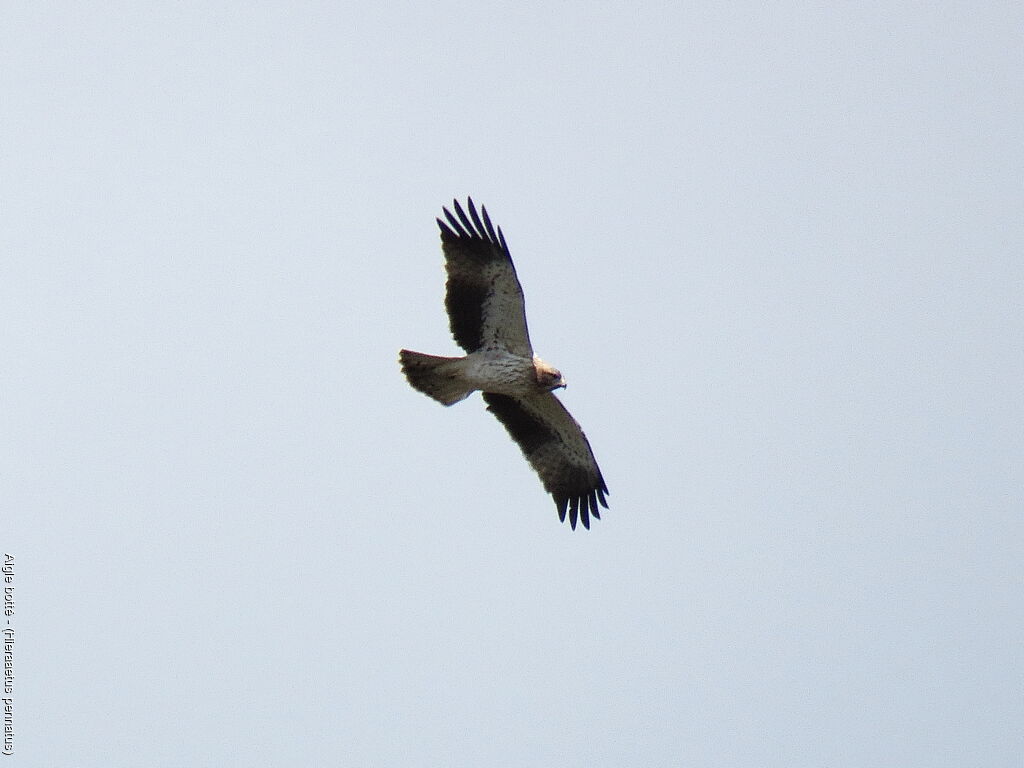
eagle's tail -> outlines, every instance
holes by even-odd
[[[449,406],[466,398],[474,391],[473,387],[467,385],[463,376],[461,363],[466,358],[458,358],[435,356],[402,349],[399,354],[403,372],[412,387],[426,394],[444,405]]]

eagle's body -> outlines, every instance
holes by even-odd
[[[470,198],[468,217],[456,200],[454,206],[458,218],[444,208],[447,223],[438,219],[448,275],[446,302],[453,336],[468,354],[464,357],[439,357],[402,349],[400,355],[403,371],[412,386],[449,407],[480,389],[490,410],[503,423],[554,498],[561,520],[568,510],[571,526],[576,527],[577,515],[588,529],[591,517],[600,518],[598,503],[607,508],[605,497],[608,490],[583,431],[552,392],[567,385],[560,372],[533,354],[526,322],[523,296],[502,231],[494,228],[484,207],[480,218]]]
[[[466,362],[465,377],[474,389],[513,396],[530,396],[546,390],[539,389],[536,382],[534,359],[518,355],[496,348],[485,348],[471,353],[464,358]]]

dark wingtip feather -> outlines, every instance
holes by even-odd
[[[564,523],[565,520],[568,498],[563,496],[560,497],[556,496],[555,499],[556,507],[559,517],[560,522]]]
[[[469,233],[467,236],[472,236],[474,228],[470,220],[457,200],[453,200],[455,211],[465,230]]]
[[[486,207],[482,205],[481,209],[484,225],[488,236],[493,243],[497,244],[501,242],[495,232],[494,227],[489,217]]]
[[[486,239],[486,233],[484,225],[479,216],[471,198],[467,198],[469,211],[471,217],[477,234],[483,239]]]
[[[448,208],[442,208],[443,212],[448,222],[457,234],[456,236],[469,237],[462,225],[455,217]],[[455,201],[455,207],[461,214],[461,208],[457,207],[459,202]]]
[[[580,500],[580,515],[583,526],[585,529],[589,530],[590,526],[589,511],[587,500],[584,496]]]
[[[455,232],[443,221],[437,217],[436,221],[441,231],[442,239],[456,238],[457,236]]]

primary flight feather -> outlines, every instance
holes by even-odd
[[[468,354],[463,357],[440,357],[401,349],[401,367],[411,386],[449,407],[479,389],[489,409],[506,428],[553,497],[561,521],[568,515],[573,530],[578,520],[589,530],[591,517],[600,519],[599,506],[609,507],[604,496],[609,493],[585,434],[552,391],[567,386],[560,372],[533,354],[526,321],[523,295],[501,227],[494,227],[484,206],[478,213],[471,198],[467,200],[468,215],[456,199],[453,212],[443,208],[444,220],[437,218],[448,277],[445,303],[454,339]]]

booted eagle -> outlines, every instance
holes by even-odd
[[[606,508],[608,490],[583,430],[552,392],[567,385],[559,371],[533,354],[525,315],[524,298],[503,233],[492,225],[485,207],[478,213],[472,200],[468,199],[468,213],[454,200],[455,215],[443,208],[446,221],[438,220],[447,273],[446,307],[454,340],[468,353],[465,357],[440,357],[401,349],[401,367],[411,386],[449,407],[479,389],[490,410],[506,428],[553,497],[561,522],[568,511],[571,528],[576,529],[577,517],[588,530],[591,516],[599,520],[599,503]]]

